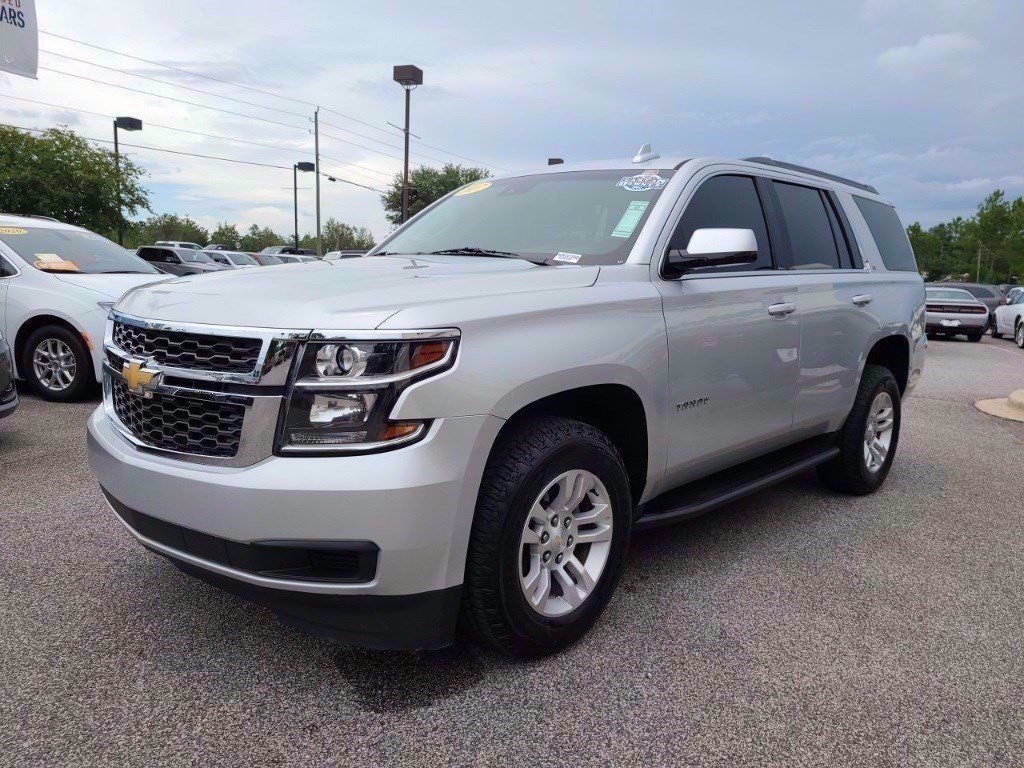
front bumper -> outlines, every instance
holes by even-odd
[[[375,572],[369,581],[344,583],[271,577],[243,570],[145,536],[118,516],[136,539],[194,575],[270,606],[276,612],[317,632],[353,642],[384,647],[432,647],[450,640],[457,611],[448,610],[462,583],[468,537],[479,482],[490,446],[503,421],[490,415],[436,420],[422,442],[382,454],[334,457],[273,457],[245,468],[197,465],[138,450],[116,431],[101,407],[88,421],[88,450],[93,473],[113,503],[191,531],[236,543],[370,541],[380,549]],[[407,638],[396,630],[408,624],[423,628],[424,622],[415,618],[422,609],[436,618],[431,632],[417,631]]]

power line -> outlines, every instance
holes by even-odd
[[[326,173],[320,170],[319,175],[334,181],[338,181],[362,188],[368,190],[383,194],[382,190],[356,183],[336,176],[337,175]]]
[[[403,157],[397,156],[353,142],[325,133],[321,131],[319,135],[323,138],[327,138],[347,144],[394,159],[402,161]],[[410,165],[420,165],[417,163],[410,163]]]
[[[42,66],[37,69],[94,83],[108,86],[156,98],[183,104],[192,107],[198,107],[235,116],[308,132],[308,128],[252,115],[249,115],[172,97],[108,82]]]
[[[40,52],[88,65],[112,72],[131,76],[160,84],[230,101],[241,104],[301,118],[308,119],[308,115],[280,109],[195,88],[135,73],[129,71],[50,51],[40,48]]]
[[[178,67],[164,63],[132,55],[116,50],[44,30],[39,30],[40,34],[63,40],[115,55],[174,71],[193,77],[201,78],[209,81],[231,86],[269,97],[280,99],[310,107],[319,106],[311,102],[271,92],[266,90]],[[508,169],[454,153],[437,146],[429,144],[417,139],[416,143],[442,153],[484,166],[507,171]],[[342,118],[386,134],[393,135],[386,129],[331,108],[322,106],[323,111],[328,112]],[[440,162],[445,162],[437,158],[428,158]],[[332,126],[340,130],[348,131],[337,126]],[[267,109],[275,109],[270,107],[261,107]]]
[[[213,134],[154,123],[147,120],[145,124],[149,127],[156,128],[225,141],[238,143],[307,155],[309,151],[293,147],[289,147]],[[7,98],[57,109],[110,119],[112,115],[36,100],[5,94],[0,94],[0,98]],[[384,176],[390,179],[390,174],[346,160],[322,154],[321,157],[326,157],[343,165],[347,165]],[[346,172],[371,178],[365,174],[354,170],[347,170]]]

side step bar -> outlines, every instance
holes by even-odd
[[[782,449],[671,490],[641,505],[638,518],[634,521],[634,530],[640,530],[661,526],[701,515],[782,481],[835,457],[839,452],[835,435],[825,435]]]

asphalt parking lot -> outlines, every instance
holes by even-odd
[[[1010,343],[986,338],[980,343],[932,341],[925,380],[906,403],[898,458],[885,488],[871,498],[834,497],[818,487],[812,473],[696,521],[636,536],[622,585],[602,621],[585,640],[558,657],[530,664],[516,664],[469,644],[438,652],[395,654],[340,647],[282,627],[270,613],[193,580],[136,545],[108,512],[84,458],[84,421],[95,403],[58,406],[24,396],[19,413],[0,424],[0,753],[0,765],[236,766],[475,765],[1018,765],[1024,762],[1024,426],[980,414],[971,403],[1024,387],[1024,354]]]

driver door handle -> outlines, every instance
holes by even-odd
[[[869,294],[861,294],[855,295],[852,299],[852,303],[860,307],[865,306],[873,301],[873,296]]]
[[[778,303],[767,306],[768,313],[774,317],[785,317],[792,313],[796,310],[796,305],[792,303]]]

